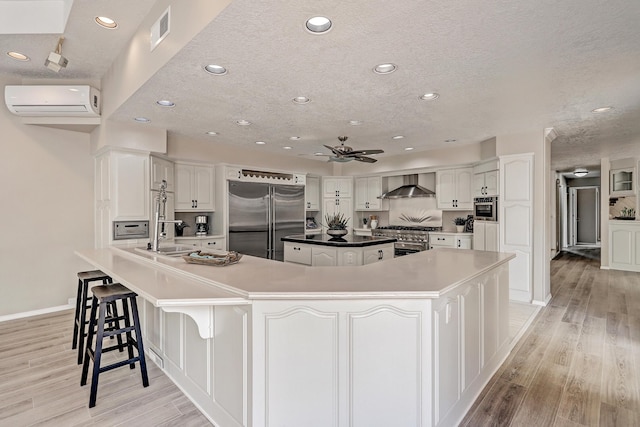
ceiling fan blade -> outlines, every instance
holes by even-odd
[[[378,149],[372,149],[368,150],[355,150],[350,152],[349,154],[356,154],[361,155],[359,154],[365,155],[380,154],[384,153],[384,150]]]
[[[327,148],[331,151],[336,155],[338,156],[342,154],[342,152],[337,149],[337,148],[326,145],[323,146]]]
[[[363,162],[369,163],[373,163],[377,162],[377,159],[357,155],[355,156],[350,156],[352,159]]]

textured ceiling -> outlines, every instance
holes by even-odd
[[[386,155],[405,154],[404,147],[415,147],[416,152],[449,145],[443,141],[455,138],[454,146],[474,143],[499,135],[554,127],[559,136],[552,144],[552,168],[562,170],[598,164],[601,156],[616,158],[640,155],[640,1],[565,0],[561,2],[544,0],[439,2],[419,0],[350,2],[338,1],[272,1],[236,0],[124,103],[111,118],[130,122],[133,117],[144,116],[153,120],[148,125],[216,143],[311,157],[326,144],[337,145],[337,135],[348,135],[353,149],[382,148]],[[63,51],[71,65],[57,77],[40,65],[40,59],[24,64],[1,58],[0,71],[35,78],[100,78],[134,30],[127,25],[139,22],[152,5],[152,1],[76,1],[70,17]],[[33,58],[44,58],[53,49],[58,36],[0,36],[2,51],[21,49],[11,44],[25,39],[34,48]],[[97,5],[109,9],[110,16],[128,23],[115,31],[104,31],[92,22]],[[322,14],[332,19],[334,28],[324,35],[310,35],[304,28],[305,19]],[[208,63],[224,65],[230,73],[215,77],[201,70]],[[373,74],[375,64],[393,62],[399,69],[390,75]],[[428,91],[441,94],[436,101],[422,101],[417,98]],[[169,109],[154,105],[158,99],[171,99],[177,106]],[[308,96],[312,102],[298,106],[291,101],[296,96]],[[595,115],[591,109],[611,105],[614,111]],[[235,124],[239,118],[254,124],[242,127]],[[361,126],[349,126],[350,119],[363,121]],[[220,133],[214,137],[203,135],[208,130]],[[405,135],[403,140],[391,140],[393,135]],[[266,145],[256,146],[254,141],[265,141]],[[121,32],[114,42],[111,33]]]

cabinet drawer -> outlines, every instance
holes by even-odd
[[[430,234],[429,241],[431,247],[455,247],[455,236],[451,235],[446,235]]]
[[[221,238],[216,238],[214,239],[205,239],[201,240],[201,246],[206,249],[226,250],[226,244],[225,239]]]
[[[295,244],[296,243],[285,242],[284,253],[284,261],[289,262],[302,264],[307,265],[311,265],[311,247],[307,245]]]

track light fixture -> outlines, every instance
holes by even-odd
[[[62,56],[62,45],[65,37],[60,37],[55,51],[50,53],[45,61],[44,65],[51,70],[57,72],[66,67],[68,63],[68,59]]]

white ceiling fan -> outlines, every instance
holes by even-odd
[[[377,159],[366,157],[366,155],[379,154],[384,153],[384,151],[380,149],[360,150],[353,150],[352,147],[343,145],[348,138],[347,136],[339,136],[338,139],[341,143],[340,145],[333,147],[327,145],[323,145],[334,153],[329,156],[329,161],[340,162],[348,162],[354,160],[369,163],[373,163],[377,162]]]

